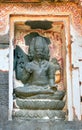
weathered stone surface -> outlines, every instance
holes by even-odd
[[[8,119],[8,72],[4,72],[0,71],[0,122],[2,122],[2,123]]]
[[[7,43],[4,44],[4,42],[1,42],[0,45],[0,49],[4,49],[9,48],[9,44]],[[3,39],[4,39],[4,38],[3,37]],[[0,40],[1,40],[1,39],[0,38]],[[1,43],[2,43],[2,44],[1,45]]]
[[[14,121],[10,121],[4,122],[3,126],[1,126],[0,130],[82,130],[82,122],[71,122],[63,121],[65,122],[61,121],[47,120],[25,120],[27,121],[21,120],[12,120]]]
[[[25,109],[20,110],[14,109],[13,116],[15,118],[25,119],[23,120],[28,119],[50,119],[61,120],[65,120],[65,112],[64,112],[60,110],[23,110]]]
[[[17,105],[22,109],[41,109],[39,110],[43,109],[46,110],[44,109],[49,109],[54,110],[52,109],[57,110],[62,110],[65,104],[65,102],[60,100],[55,100],[51,99],[53,100],[49,99],[21,99],[17,98],[16,101]]]
[[[52,95],[48,94],[44,95],[46,94],[42,94],[30,96],[30,98],[31,99],[37,99],[35,98],[40,99],[51,99],[58,100],[62,100],[65,95],[65,91],[56,91],[55,94]],[[16,93],[17,97],[25,99],[26,98],[28,98],[29,100],[29,97],[27,97],[29,93],[28,91],[28,87],[24,93],[23,91],[21,95],[20,93],[16,91]]]
[[[8,85],[8,71],[0,71],[0,85]],[[1,88],[1,87],[0,86],[0,88]]]
[[[82,25],[81,18],[78,7],[80,6],[77,6],[72,3],[64,2],[66,3],[60,4],[62,3],[57,4],[57,6],[55,6],[55,4],[52,3],[51,5],[47,4],[43,4],[39,5],[38,9],[37,11],[36,4],[34,5],[33,3],[32,5],[30,4],[31,5],[24,3],[26,4],[22,3],[23,4],[19,3],[15,3],[7,4],[8,3],[4,4],[0,4],[0,11],[1,11],[0,15],[1,19],[0,22],[1,28],[0,33],[2,34],[9,31],[9,15],[11,14],[15,14],[13,13],[18,14],[18,13],[21,14],[30,14],[37,15],[41,14],[39,15],[44,15],[48,14],[50,15],[54,14],[53,15],[57,14],[61,12],[63,12],[63,15],[66,15],[66,11],[71,18],[71,21],[73,25],[80,34],[82,34]],[[71,16],[70,14],[71,11]]]

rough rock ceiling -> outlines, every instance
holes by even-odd
[[[82,0],[0,0],[0,2],[46,2],[44,1],[53,2],[71,2],[78,3]]]

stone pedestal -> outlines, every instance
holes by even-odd
[[[14,109],[13,114],[14,118],[18,118],[26,120],[27,119],[48,119],[61,120],[65,120],[65,112],[64,112],[60,110],[32,110],[28,109],[30,110],[22,109]]]
[[[16,102],[20,109],[26,109],[39,110],[37,109],[42,110],[40,109],[45,110],[62,110],[65,104],[65,102],[61,100],[56,100],[52,99],[54,100],[48,99],[21,99],[17,98],[16,101]]]
[[[19,107],[13,110],[13,115],[15,118],[19,118],[20,117],[22,119],[48,119],[61,120],[65,120],[65,117],[66,113],[62,110],[65,104],[65,102],[61,100],[47,99],[25,99],[17,98],[16,101],[16,105]]]

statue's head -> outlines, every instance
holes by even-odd
[[[40,36],[36,36],[38,37],[34,37],[31,42],[29,48],[29,52],[30,56],[31,56],[38,58],[45,59],[47,60],[49,56],[49,51],[48,44],[49,44],[47,40],[46,41],[47,38]]]
[[[39,36],[40,37],[36,37],[35,40],[34,44],[35,56],[39,57],[37,58],[42,58],[44,54],[44,49],[46,42],[44,38]]]
[[[34,48],[35,52],[35,56],[38,56],[38,58],[46,59],[46,61],[49,57],[49,53],[48,42],[45,37],[37,36],[35,39]]]

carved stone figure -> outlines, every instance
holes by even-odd
[[[17,79],[19,79],[25,84],[23,88],[20,88],[18,87],[15,91],[20,93],[20,89],[23,91],[27,89],[27,94],[28,92],[32,94],[33,92],[33,94],[42,92],[45,93],[54,93],[52,89],[50,88],[54,87],[55,91],[56,89],[54,82],[55,64],[54,64],[46,59],[48,58],[46,57],[49,57],[49,51],[47,43],[45,39],[46,38],[40,37],[42,36],[38,36],[34,38],[33,38],[29,47],[29,54],[28,54],[29,56],[26,57],[26,55],[22,56],[21,57],[21,52],[17,52],[19,53],[17,57],[20,58],[17,61],[16,71]],[[32,61],[28,60],[30,59],[30,55],[31,56],[32,60],[31,58]],[[21,71],[22,69],[22,74],[23,74],[21,78],[20,75],[21,77]],[[18,46],[16,49],[19,48]],[[25,64],[24,62],[25,59]]]
[[[15,87],[16,102],[19,107],[19,108],[24,109],[43,109],[60,110],[64,108],[65,102],[63,101],[62,100],[64,96],[65,93],[63,91],[59,91],[57,90],[57,86],[55,83],[55,75],[56,70],[60,70],[60,67],[58,63],[57,65],[57,61],[56,59],[52,59],[50,62],[50,57],[48,44],[50,44],[50,43],[49,39],[38,35],[39,36],[34,36],[30,42],[29,46],[28,55],[25,54],[19,46],[16,46],[14,53],[15,55],[14,68],[16,75],[16,77],[17,79],[22,81],[24,85],[23,87],[19,86],[16,89]],[[26,43],[28,46],[28,42],[26,39]],[[49,99],[53,99],[50,101],[49,103]],[[31,100],[29,102],[29,99],[33,99]],[[64,112],[63,115],[64,116],[65,116]],[[55,62],[56,60],[56,64]],[[45,104],[46,103],[48,104]]]

